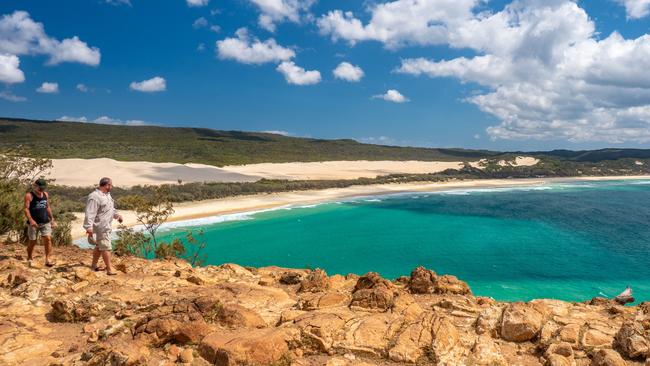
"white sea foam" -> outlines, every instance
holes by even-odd
[[[650,185],[650,181],[646,180],[641,180],[639,181],[630,181],[629,184],[634,185]]]
[[[297,206],[291,206],[286,209],[288,209],[290,210],[294,208],[300,209],[305,208],[314,208],[319,206],[323,204],[321,203],[316,204],[303,205]]]
[[[563,187],[559,185],[541,185],[539,186],[511,187],[478,188],[462,189],[455,189],[435,192],[431,192],[431,194],[448,195],[467,195],[479,193],[499,193],[517,191],[542,191],[562,189]]]

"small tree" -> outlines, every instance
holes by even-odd
[[[159,244],[156,236],[157,232],[161,225],[165,223],[174,212],[173,205],[169,196],[169,188],[164,186],[154,188],[153,196],[147,198],[140,196],[130,196],[123,199],[123,203],[133,208],[136,214],[136,221],[143,226],[144,231],[149,234],[150,243],[141,243],[140,248],[144,257],[149,257],[158,251]],[[139,236],[137,239],[142,240]]]
[[[204,240],[197,240],[192,231],[188,231],[186,234],[187,245],[189,254],[187,258],[192,266],[199,266],[204,264],[207,258],[207,255],[202,253],[207,244]],[[200,230],[197,234],[203,239],[204,231]]]
[[[154,189],[152,197],[133,195],[122,197],[120,201],[120,206],[129,208],[134,210],[136,214],[136,221],[143,226],[143,231],[137,231],[122,225],[118,233],[118,238],[114,244],[115,255],[138,256],[148,258],[186,258],[192,266],[201,265],[205,262],[206,257],[202,252],[206,246],[206,242],[197,240],[191,230],[186,233],[186,242],[180,239],[174,239],[171,243],[158,241],[157,234],[158,230],[174,212],[173,206],[169,194],[169,187],[163,186]],[[203,231],[199,231],[199,236],[203,237]]]

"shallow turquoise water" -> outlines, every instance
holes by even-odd
[[[416,266],[422,265],[441,274],[453,274],[468,282],[475,294],[489,296],[502,300],[526,300],[534,298],[555,298],[580,301],[596,296],[613,296],[631,284],[638,300],[650,300],[650,181],[609,181],[550,185],[524,188],[471,190],[424,194],[413,194],[366,198],[307,207],[275,210],[248,215],[236,215],[200,220],[187,227],[168,228],[163,236],[164,240],[183,236],[186,229],[204,229],[209,265],[230,262],[252,266],[321,267],[331,274],[378,272],[389,279],[407,274]]]

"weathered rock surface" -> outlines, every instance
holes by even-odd
[[[0,365],[235,365],[276,365],[387,366],[408,364],[485,366],[528,365],[575,366],[599,365],[650,365],[650,302],[634,306],[620,306],[605,298],[575,303],[550,300],[536,300],[526,303],[506,303],[483,297],[474,297],[466,284],[453,276],[441,275],[422,267],[415,268],[410,276],[390,281],[372,272],[363,275],[329,276],[322,270],[304,270],[273,267],[251,268],[230,264],[194,268],[180,260],[149,261],[135,258],[115,258],[120,275],[112,277],[89,270],[90,252],[74,248],[56,248],[58,263],[55,268],[26,265],[23,246],[1,245],[0,250]]]
[[[623,366],[627,365],[627,364],[620,354],[613,350],[609,349],[600,349],[602,350],[595,351],[592,359],[591,366]]]
[[[502,338],[508,341],[518,342],[522,342],[531,340],[537,336],[541,329],[543,324],[543,315],[529,304],[521,303],[514,303],[509,305],[505,308],[502,316],[500,333]]]
[[[616,333],[615,340],[616,345],[623,355],[629,358],[641,358],[643,359],[650,358],[650,330],[645,329],[644,325],[639,322],[630,321],[623,324],[619,331]]]
[[[382,278],[378,273],[370,272],[359,278],[352,293],[352,300],[350,306],[362,309],[385,311],[393,307],[395,299],[395,286],[389,281]]]

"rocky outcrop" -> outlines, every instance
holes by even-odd
[[[504,309],[500,326],[500,335],[505,340],[515,342],[523,342],[532,340],[538,335],[542,328],[544,319],[541,313],[529,304],[521,303],[514,303],[509,305]]]
[[[643,359],[650,358],[650,330],[646,329],[640,322],[628,321],[622,326],[615,336],[615,342],[617,347],[621,352],[625,356],[632,359]],[[647,321],[646,324],[650,325]]]
[[[471,291],[467,283],[459,280],[454,276],[448,275],[439,276],[433,271],[420,266],[416,268],[411,272],[408,284],[408,288],[412,294],[431,294],[435,293],[440,294],[459,294],[464,295],[471,294]]]
[[[359,278],[352,293],[352,298],[350,306],[362,309],[371,310],[385,311],[393,307],[395,299],[395,286],[389,281],[382,278],[378,273],[370,272]]]
[[[120,275],[110,277],[87,268],[91,253],[75,248],[57,248],[58,266],[52,269],[37,265],[29,266],[21,256],[25,248],[5,244],[0,251],[0,365],[209,365],[274,365],[387,366],[408,364],[493,366],[518,365],[582,366],[593,365],[649,365],[650,302],[634,306],[621,306],[603,298],[575,304],[553,300],[507,303],[484,297],[474,297],[466,283],[453,276],[441,275],[422,267],[414,269],[410,276],[390,281],[373,272],[363,275],[329,276],[322,270],[285,269],[276,267],[252,268],[230,264],[193,268],[184,261],[115,258]]]
[[[471,291],[467,283],[462,281],[458,280],[456,276],[450,275],[445,275],[436,277],[435,286],[435,293],[440,294],[451,294],[470,295]]]
[[[435,292],[436,273],[423,267],[419,266],[412,271],[408,283],[408,287],[411,293],[416,294],[431,294]]]
[[[325,271],[321,269],[316,269],[308,273],[306,277],[301,280],[300,285],[299,292],[320,292],[328,290],[330,287],[329,279]],[[285,277],[285,281],[293,281]]]

